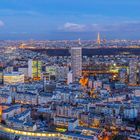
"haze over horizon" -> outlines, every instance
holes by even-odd
[[[101,33],[102,38],[111,39],[140,39],[140,16],[139,18],[140,11],[139,7],[140,7],[140,0],[119,0],[115,1],[109,0],[90,0],[86,1],[82,0],[73,0],[69,1],[63,0],[19,0],[1,0],[0,9],[0,40],[5,39],[37,39],[75,39],[79,38],[84,39],[95,39],[98,31]]]

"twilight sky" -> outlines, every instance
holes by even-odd
[[[60,39],[74,39],[78,38],[85,39],[95,39],[97,32],[100,32],[103,37],[110,39],[114,38],[127,39],[140,39],[140,0],[0,0],[0,39]]]

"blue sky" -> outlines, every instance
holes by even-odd
[[[0,39],[11,39],[22,38],[22,37],[27,39],[32,38],[45,39],[49,38],[50,39],[69,39],[73,39],[79,37],[86,39],[90,39],[95,37],[95,35],[98,31],[105,36],[109,38],[134,38],[138,39],[140,30],[140,0],[0,0]],[[90,33],[87,35],[88,31]],[[74,36],[74,38],[71,37]]]

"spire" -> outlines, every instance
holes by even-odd
[[[100,39],[100,33],[98,31],[97,40],[98,47],[100,47],[101,40]]]
[[[78,44],[81,45],[82,43],[81,44],[81,39],[79,37],[78,42]]]

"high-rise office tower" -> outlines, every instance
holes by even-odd
[[[38,60],[36,60],[30,59],[28,62],[28,76],[34,80],[40,80],[41,78],[42,66],[42,62]]]
[[[132,86],[137,84],[137,76],[138,64],[138,60],[136,59],[132,59],[131,61],[130,59],[129,66],[129,84],[132,85]]]
[[[137,81],[140,86],[140,63],[138,63],[138,67],[137,74]]]
[[[128,81],[127,78],[128,80],[127,75],[127,69],[125,68],[121,68],[119,71],[119,79],[121,83],[126,83]]]
[[[80,47],[73,47],[71,50],[71,65],[73,73],[73,77],[74,79],[75,80],[81,76],[82,74],[82,48]]]
[[[4,71],[3,64],[0,64],[0,84],[3,84],[3,77]]]

